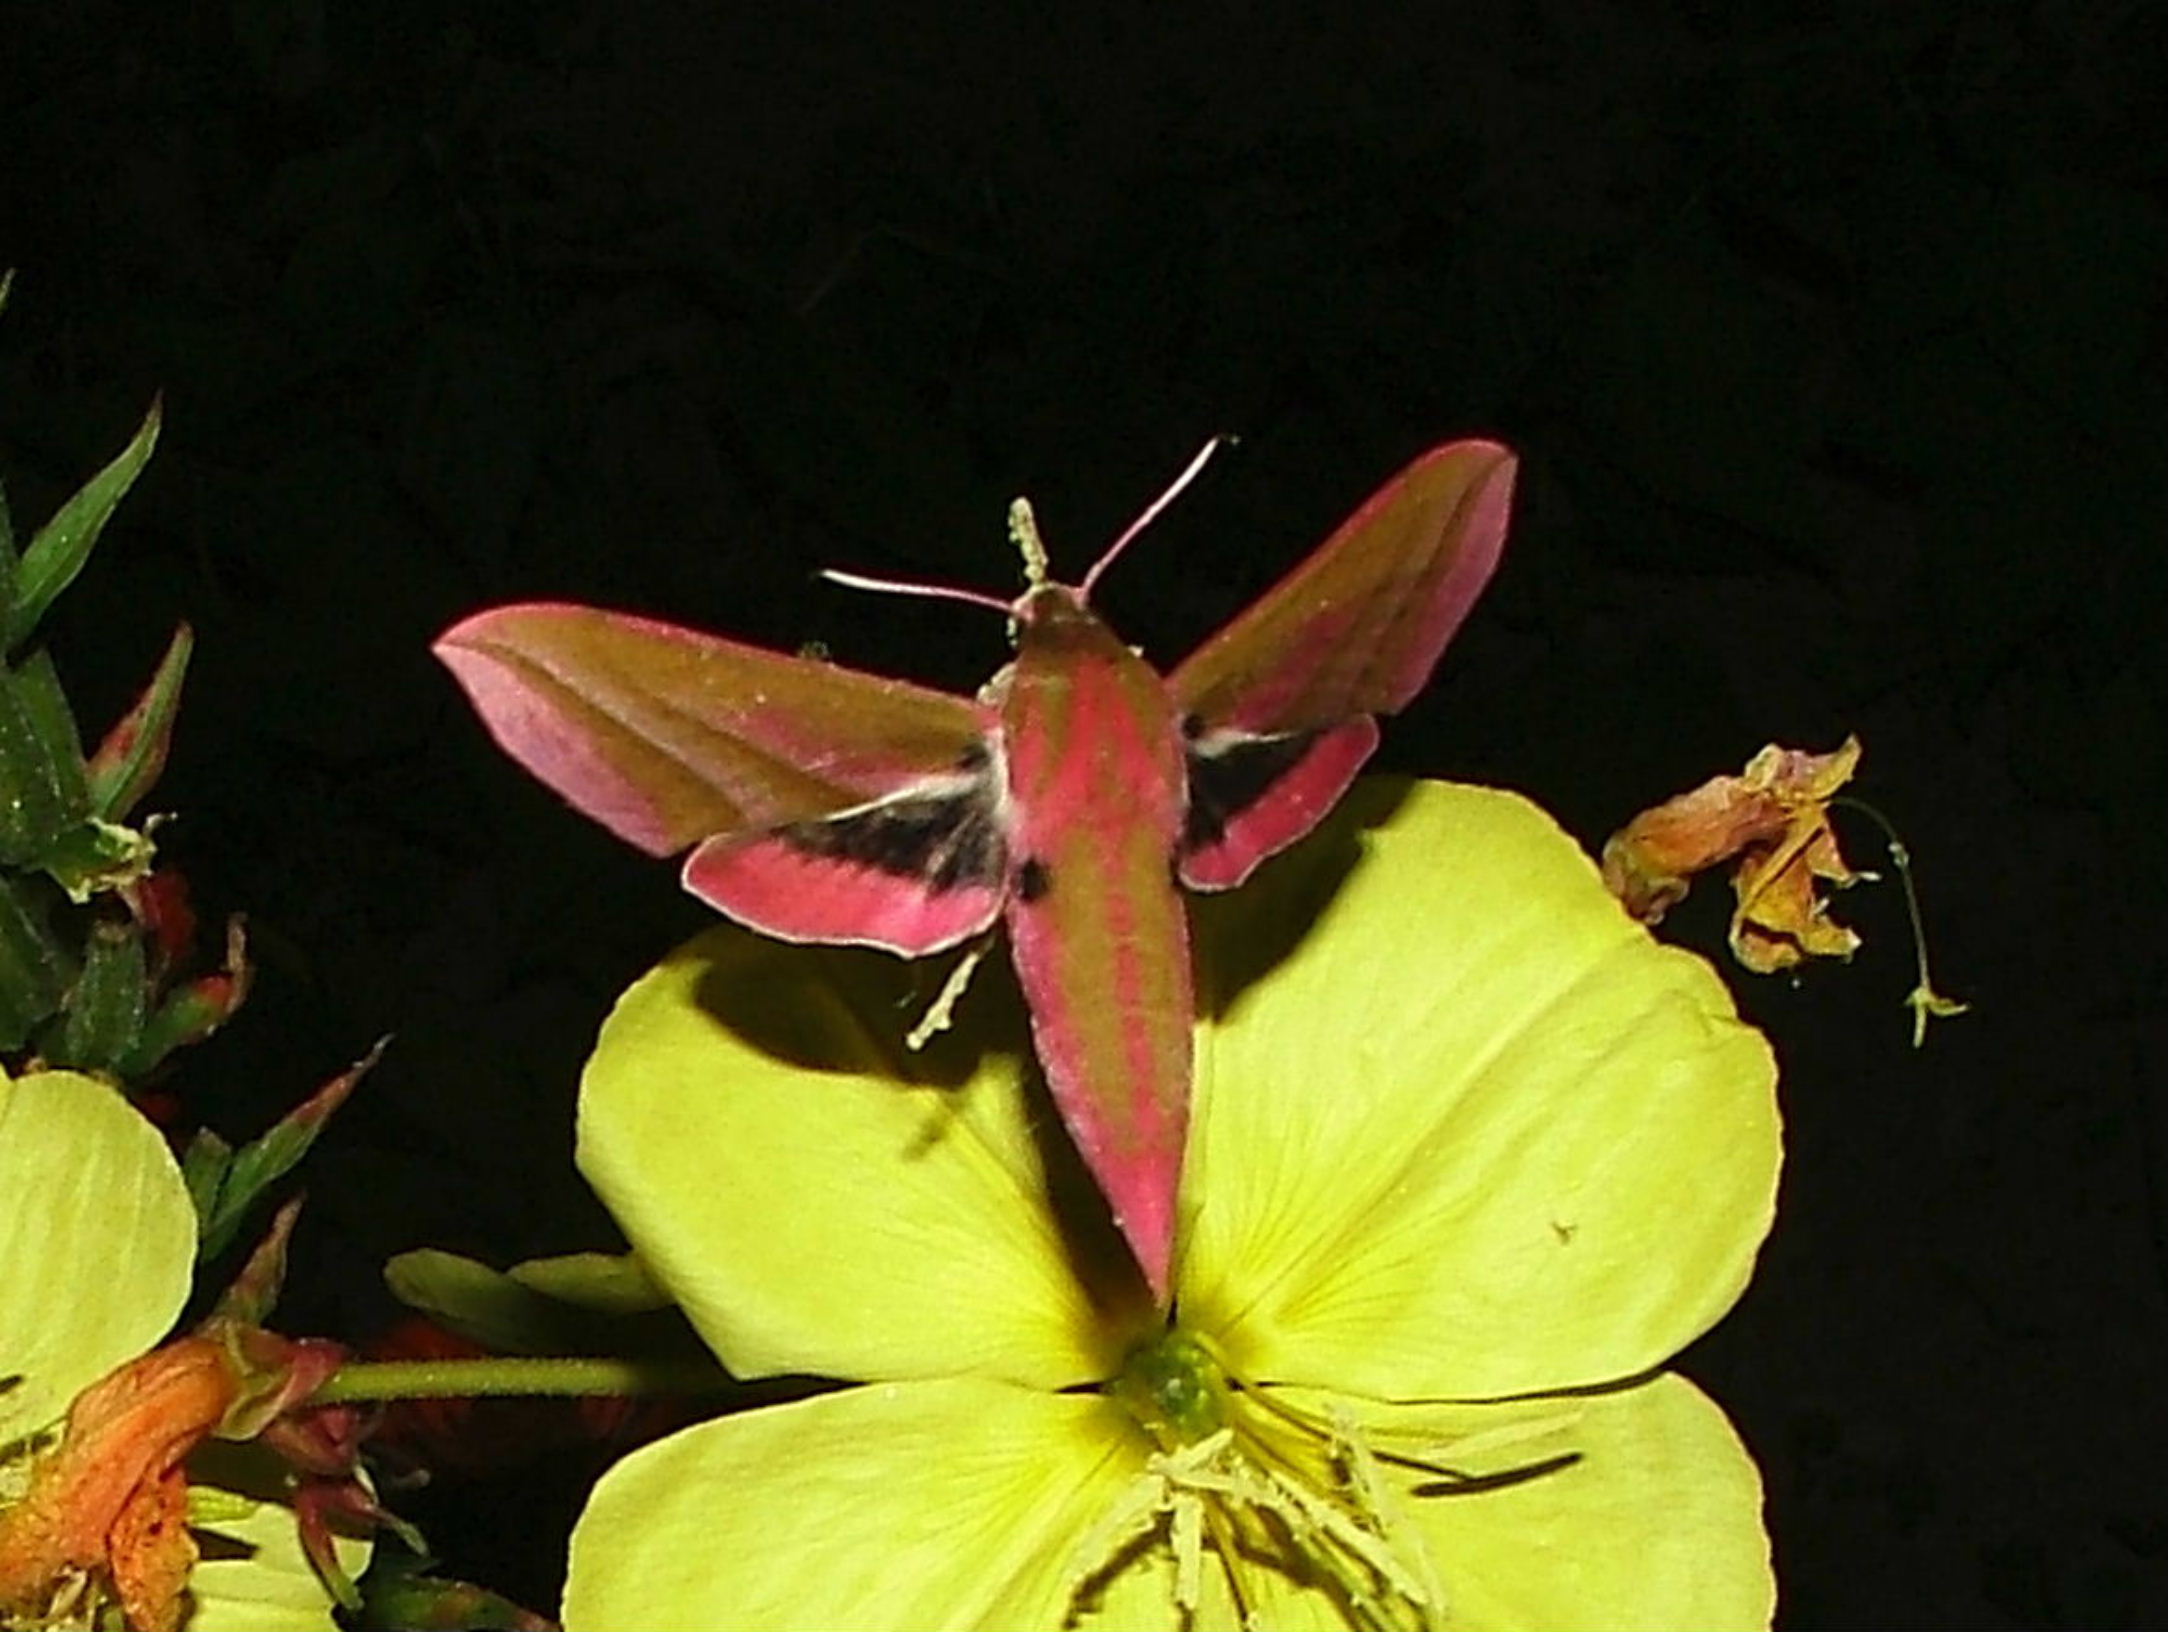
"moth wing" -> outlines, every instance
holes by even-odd
[[[991,711],[967,699],[634,616],[572,605],[537,603],[494,609],[458,623],[434,646],[503,750],[583,813],[647,853],[666,856],[697,845],[684,870],[689,890],[752,927],[793,939],[850,941],[914,953],[965,938],[998,913],[1002,869],[985,742],[995,723]],[[991,871],[983,877],[954,865],[932,883],[912,871],[913,850],[879,838],[923,831],[917,855],[940,865],[943,821],[962,824],[954,853]]]
[[[1374,715],[1396,713],[1421,689],[1495,569],[1503,545],[1517,461],[1499,444],[1470,440],[1433,448],[1391,479],[1302,563],[1176,667],[1167,682],[1189,736],[1192,803],[1177,870],[1191,888],[1216,889],[1237,885],[1266,857],[1305,834],[1340,797],[1377,743]]]
[[[945,777],[929,778],[887,798],[823,818],[791,822],[745,838],[718,836],[695,847],[682,873],[687,890],[744,923],[789,941],[866,945],[913,957],[952,946],[991,927],[1007,896],[1007,848],[998,819],[999,803],[990,769],[983,765]]]

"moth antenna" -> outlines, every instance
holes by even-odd
[[[954,586],[905,580],[896,580],[864,575],[836,569],[822,568],[819,575],[828,580],[850,588],[889,594],[955,601],[991,609],[1007,616],[1012,609],[1010,604],[991,595]]]
[[[1088,601],[1092,589],[1101,576],[1130,543],[1192,483],[1210,459],[1221,447],[1232,444],[1240,439],[1224,432],[1209,439],[1172,484],[1142,512],[1089,569],[1078,588],[1079,597]]]

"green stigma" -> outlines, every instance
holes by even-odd
[[[1138,1477],[1080,1541],[1075,1568],[1074,1606],[1086,1609],[1104,1582],[1134,1559],[1139,1540],[1166,1548],[1174,1567],[1173,1600],[1187,1622],[1206,1604],[1208,1584],[1216,1574],[1240,1626],[1258,1627],[1265,1602],[1288,1588],[1317,1593],[1351,1632],[1425,1632],[1439,1623],[1442,1597],[1418,1538],[1405,1524],[1369,1441],[1352,1420],[1312,1414],[1231,1372],[1209,1340],[1174,1328],[1133,1349],[1107,1388],[1155,1444]]]
[[[1176,1327],[1131,1351],[1109,1389],[1162,1449],[1169,1451],[1205,1441],[1228,1425],[1232,1389],[1224,1371],[1202,1344]]]

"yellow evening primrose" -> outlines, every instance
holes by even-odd
[[[197,1245],[197,1218],[178,1167],[161,1134],[108,1085],[73,1072],[46,1071],[0,1081],[0,1630],[185,1623],[191,1632],[335,1632],[327,1594],[304,1562],[292,1510],[276,1502],[276,1484],[251,1496],[190,1486],[172,1462],[224,1409],[224,1370],[197,1363],[200,1339],[158,1348],[187,1300]],[[231,1445],[212,1453],[226,1470],[264,1471],[262,1453]],[[182,1521],[204,1533],[204,1548],[166,1545],[167,1529]],[[367,1560],[366,1544],[341,1543],[341,1562],[356,1570]],[[95,1436],[94,1456],[61,1438],[63,1418],[72,1433]]]
[[[632,988],[605,1027],[582,1089],[580,1161],[648,1266],[735,1374],[845,1378],[860,1385],[702,1423],[629,1456],[600,1481],[571,1541],[566,1628],[1275,1628],[1748,1628],[1768,1625],[1774,1592],[1755,1467],[1716,1405],[1662,1365],[1735,1302],[1771,1220],[1780,1151],[1772,1059],[1706,964],[1632,924],[1578,848],[1537,808],[1500,791],[1369,781],[1311,838],[1236,893],[1193,901],[1203,1008],[1170,1316],[1157,1314],[1042,1097],[1014,991],[982,976],[952,1034],[919,1056],[904,1051],[914,976],[881,953],[783,947],[725,926],[697,939]]]

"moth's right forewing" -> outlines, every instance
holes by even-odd
[[[1514,456],[1494,442],[1462,441],[1430,450],[1389,481],[1306,559],[1174,669],[1168,683],[1180,709],[1202,729],[1265,736],[1329,729],[1358,714],[1394,714],[1421,688],[1493,573],[1502,550],[1515,472]]]
[[[1238,886],[1261,861],[1307,833],[1343,794],[1379,740],[1374,716],[1396,712],[1421,688],[1493,572],[1502,549],[1515,469],[1512,454],[1494,442],[1464,441],[1430,450],[1382,487],[1304,561],[1174,670],[1167,683],[1189,735],[1190,812],[1178,858],[1179,875],[1190,888],[1212,890]]]

